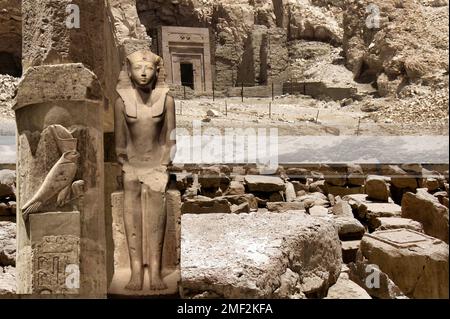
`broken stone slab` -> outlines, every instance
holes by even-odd
[[[209,109],[206,113],[207,116],[210,117],[219,117],[221,115],[219,111],[213,109]]]
[[[293,202],[296,198],[296,192],[293,184],[289,182],[288,181],[285,185],[285,192],[286,202]]]
[[[347,217],[352,218],[354,217],[352,209],[349,203],[345,201],[341,200],[336,203],[335,204],[332,209],[332,213],[336,216],[343,217]]]
[[[329,184],[337,186],[345,186],[347,183],[347,171],[346,167],[331,167],[327,165],[322,165],[321,167],[321,171],[323,174],[325,181]]]
[[[335,224],[338,231],[339,237],[342,240],[357,240],[362,238],[365,232],[365,228],[360,221],[353,217],[334,217],[333,220]]]
[[[363,186],[336,186],[325,183],[325,190],[324,188],[325,193],[334,195],[335,196],[340,196],[342,197],[347,195],[364,193],[365,189]]]
[[[426,234],[440,239],[448,243],[449,237],[449,211],[447,207],[439,203],[438,199],[432,195],[428,193],[426,189],[418,189],[416,194],[409,192],[405,193],[402,200],[402,217],[409,218],[421,223]]]
[[[281,213],[288,211],[305,211],[305,205],[301,202],[268,202],[267,205],[267,209],[272,212],[276,212]]]
[[[327,216],[328,214],[328,209],[322,206],[313,206],[308,209],[308,213],[312,216],[316,217],[323,216]]]
[[[421,223],[408,218],[390,217],[376,217],[373,221],[373,225],[372,225],[375,230],[382,230],[397,229],[401,228],[410,229],[419,232],[423,232],[423,227]]]
[[[310,188],[307,184],[299,182],[300,181],[293,181],[291,182],[293,185],[296,193],[297,193],[301,191],[305,191],[305,192],[309,191],[309,187]]]
[[[307,178],[311,177],[311,173],[307,169],[294,167],[292,167],[286,169],[286,174],[289,178],[292,181],[296,181],[303,184],[306,184]]]
[[[358,186],[363,186],[365,183],[365,175],[360,165],[354,164],[348,164],[347,167],[347,175],[348,183],[349,185]]]
[[[279,177],[273,176],[251,175],[245,175],[245,182],[250,192],[272,192],[283,191],[285,188],[285,184],[283,180]]]
[[[247,203],[250,210],[255,212],[258,208],[258,199],[252,194],[246,194],[242,195],[230,195],[219,197],[225,199],[231,203],[233,205],[240,205],[246,203]]]
[[[6,221],[0,221],[0,266],[15,266],[16,254],[16,224],[12,222]]]
[[[201,214],[222,213],[226,214],[231,212],[231,204],[227,199],[218,197],[219,198],[211,198],[203,196],[198,196],[192,199],[188,199],[182,204],[181,209],[181,214]]]
[[[367,259],[368,263],[377,265],[382,272],[386,273],[405,295],[411,298],[443,298],[448,299],[449,295],[449,248],[447,244],[440,240],[424,234],[408,229],[398,229],[394,230],[378,231],[371,234],[366,234],[361,241],[360,249],[363,257]]]
[[[4,169],[5,170],[0,170],[0,199],[8,197],[12,197],[15,198],[15,193],[16,187],[15,189],[16,179],[16,173],[14,170]]]
[[[250,211],[249,205],[248,202],[243,203],[238,205],[231,205],[231,213],[236,214],[245,213],[249,213]]]
[[[382,176],[370,175],[369,175],[366,180],[365,185],[365,191],[368,196],[368,199],[371,199],[380,201],[384,202],[388,202],[390,194],[390,191],[388,183],[386,182],[386,178]]]
[[[395,187],[401,189],[405,189],[415,190],[418,186],[417,180],[417,176],[412,174],[408,174],[405,170],[396,165],[388,165],[387,167],[383,169],[383,173],[391,177],[391,184]]]
[[[0,295],[8,295],[15,294],[16,292],[16,281],[15,268],[11,266],[3,267],[0,266]]]
[[[438,179],[434,178],[426,178],[425,183],[425,188],[427,188],[429,192],[433,193],[434,192],[438,191],[440,188],[440,183]]]
[[[212,166],[208,167],[203,167],[199,173],[198,180],[202,188],[210,189],[211,188],[220,188],[225,191],[230,183],[230,179],[227,175],[223,173],[220,166]]]
[[[343,241],[341,242],[342,246],[342,254],[343,262],[347,264],[351,262],[355,262],[356,260],[357,254],[360,244],[360,240],[350,240],[348,241]]]
[[[225,193],[225,195],[244,195],[245,193],[245,187],[242,182],[236,181],[231,181],[228,189]]]
[[[377,265],[370,264],[365,260],[354,262],[348,264],[349,271],[348,272],[349,278],[356,283],[368,293],[371,297],[379,299],[408,299],[400,289],[388,276],[388,275],[381,271]]]
[[[336,283],[329,288],[327,296],[323,299],[372,299],[370,295],[361,287],[353,281],[349,279],[349,275],[345,273],[341,273]]]
[[[181,258],[182,280],[182,296],[188,296],[208,292],[223,298],[276,298],[281,284],[281,277],[290,270],[298,275],[298,280],[290,284],[298,294],[303,293],[307,296],[324,297],[329,287],[337,281],[341,267],[341,248],[337,233],[331,222],[311,217],[304,213],[294,212],[286,212],[282,214],[266,212],[247,214],[215,214],[199,215],[187,214],[182,216],[182,254]]]
[[[449,201],[448,193],[445,191],[441,191],[433,194],[433,196],[437,198],[440,203],[448,208],[448,199]]]
[[[325,193],[326,188],[325,181],[326,180],[318,180],[320,181],[316,181],[309,184],[309,192],[316,192]]]

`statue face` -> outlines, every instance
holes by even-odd
[[[153,62],[149,62],[142,61],[130,63],[130,76],[133,82],[137,85],[141,87],[145,87],[152,83],[156,77],[157,73],[157,69]]]

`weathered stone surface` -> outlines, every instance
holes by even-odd
[[[225,190],[229,184],[230,180],[228,176],[221,172],[221,167],[217,166],[204,167],[200,172],[198,180],[202,188],[217,188],[221,187]]]
[[[1,267],[0,265],[0,295],[6,295],[15,294],[16,292],[16,283],[15,268],[10,266],[6,267]]]
[[[362,239],[360,248],[363,256],[372,264],[378,265],[381,271],[385,272],[408,297],[417,298],[448,298],[449,294],[448,290],[449,274],[449,249],[448,245],[438,239],[407,229],[399,229],[397,230],[377,231],[371,234],[366,234]]]
[[[272,192],[281,191],[285,189],[285,185],[282,179],[278,177],[270,176],[250,175],[246,175],[245,180],[246,184],[250,192]]]
[[[342,246],[342,254],[343,262],[347,264],[347,263],[354,262],[356,261],[357,253],[358,250],[360,245],[360,240],[352,240],[348,241],[343,241],[341,242]]]
[[[364,226],[356,218],[350,217],[334,217],[333,220],[337,228],[340,240],[355,240],[360,239],[363,237],[365,230]]]
[[[312,192],[319,192],[324,193],[324,192],[326,189],[325,180],[320,180],[310,183],[309,187],[309,191]]]
[[[414,230],[418,232],[423,232],[423,226],[418,222],[411,219],[394,217],[376,217],[373,221],[373,228],[377,230],[385,230],[402,228]]]
[[[11,170],[5,170],[0,170],[0,199],[6,197],[15,196],[15,192],[16,176],[15,171]]]
[[[365,175],[360,165],[353,164],[349,164],[348,166],[347,164],[347,176],[348,182],[350,185],[359,186],[363,186],[365,183]]]
[[[331,286],[325,299],[372,299],[368,293],[356,283],[349,279],[348,273],[341,273],[336,283],[332,286]]]
[[[314,207],[310,207],[308,211],[310,215],[316,217],[323,216],[327,216],[328,214],[328,209],[322,206],[312,206]]]
[[[406,171],[399,167],[395,165],[390,165],[386,167],[385,172],[387,175],[391,176],[391,182],[393,186],[402,189],[406,188],[411,190],[415,190],[418,186],[417,181],[417,176],[412,174],[408,174]]]
[[[288,211],[297,211],[295,210],[305,211],[305,205],[301,202],[268,202],[267,205],[267,209],[272,212],[278,212],[280,213]]]
[[[296,198],[296,192],[293,184],[287,181],[285,191],[286,202],[293,202]]]
[[[389,199],[390,193],[389,186],[386,181],[385,178],[381,177],[381,176],[369,175],[366,180],[365,187],[366,194],[367,194],[369,199],[377,200],[387,202]]]
[[[0,221],[0,266],[15,266],[16,252],[16,224],[11,222]]]
[[[317,192],[313,193],[312,193],[297,197],[295,201],[304,203],[305,207],[309,207],[318,206],[328,207],[330,203],[329,203],[328,199],[324,194]]]
[[[340,200],[333,206],[332,211],[333,214],[340,217],[354,217],[353,214],[352,209],[349,203],[345,201],[341,200]]]
[[[243,184],[243,183],[236,181],[231,181],[229,187],[229,188],[226,193],[226,195],[244,195],[245,193],[245,187]]]
[[[443,240],[448,243],[449,221],[449,213],[448,208],[441,204],[439,202],[437,198],[427,192],[426,189],[418,189],[416,194],[408,192],[403,196],[402,205],[402,217],[409,218],[421,223],[425,232],[429,235]]]
[[[309,191],[310,188],[309,187],[307,184],[299,182],[300,181],[292,181],[292,183],[294,187],[296,193],[298,193],[300,191]]]
[[[430,192],[434,192],[438,190],[439,190],[440,186],[438,179],[434,178],[426,178],[425,182],[425,186],[428,190]]]
[[[294,289],[308,296],[319,296],[324,297],[329,286],[335,283],[339,275],[341,266],[341,249],[337,234],[332,223],[297,212],[288,212],[280,214],[267,212],[235,215],[231,214],[182,215],[182,276],[183,296],[194,295],[207,291],[223,298],[269,298],[277,297],[277,290],[281,285],[281,276],[289,270],[299,275],[298,282],[293,282]]]
[[[231,213],[231,207],[230,203],[227,199],[223,198],[213,198],[213,199],[206,197],[202,196],[198,196],[193,199],[187,199],[182,205],[181,210],[182,214],[198,214],[221,213]]]
[[[393,203],[363,203],[358,211],[359,217],[368,219],[369,220],[376,217],[399,217],[401,214],[401,206]]]
[[[252,194],[246,194],[242,195],[232,195],[219,197],[228,200],[230,204],[235,205],[240,205],[246,203],[247,203],[250,210],[255,212],[258,208],[258,199]]]
[[[321,166],[321,171],[323,174],[326,182],[329,184],[337,186],[345,186],[347,183],[347,171],[345,167],[341,168],[333,168],[326,165]]]
[[[364,192],[365,188],[362,186],[337,186],[326,183],[325,186],[324,191],[329,194],[331,194],[337,196],[344,196],[354,194],[359,194]]]

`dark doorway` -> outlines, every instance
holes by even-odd
[[[21,63],[20,59],[19,59],[12,54],[7,52],[0,52],[0,74],[7,74],[16,77],[20,77],[22,74],[22,70]]]
[[[191,63],[181,63],[180,66],[181,77],[181,81],[183,86],[187,86],[191,88],[192,89],[194,89],[194,83],[193,64]]]

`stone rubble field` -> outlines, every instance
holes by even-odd
[[[353,165],[325,165],[303,167],[291,165],[279,168],[275,175],[260,175],[255,166],[232,166],[224,165],[202,166],[194,165],[174,166],[173,171],[177,180],[177,187],[182,195],[182,227],[181,258],[182,296],[188,298],[290,298],[295,299],[314,298],[343,299],[448,298],[448,259],[449,193],[448,166],[397,165],[363,166]],[[0,178],[0,294],[10,294],[15,292],[14,268],[15,264],[15,172],[2,169]],[[371,283],[378,282],[375,288]]]

